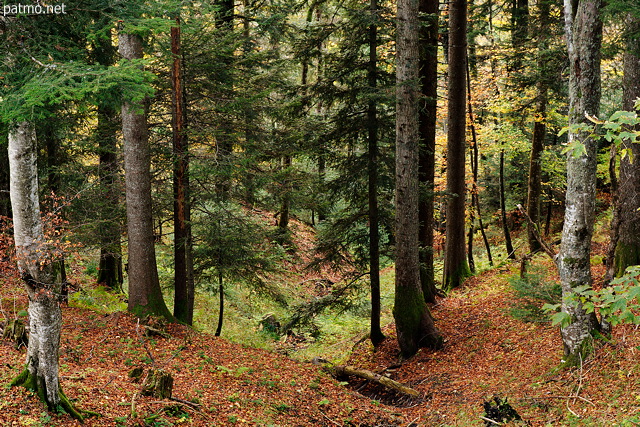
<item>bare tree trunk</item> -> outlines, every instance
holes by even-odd
[[[397,62],[396,75],[397,80],[396,107],[396,263],[394,315],[399,346],[403,357],[409,357],[415,354],[420,347],[439,347],[442,343],[442,338],[435,325],[424,299],[420,278],[419,246],[418,237],[418,203],[419,197],[418,158],[419,144],[418,115],[419,92],[417,84],[419,77],[418,61],[419,57],[418,41],[419,35],[418,2],[414,0],[400,0],[398,4],[397,19]]]
[[[438,0],[420,0],[419,6],[421,15],[423,20],[420,32],[420,78],[422,99],[419,113],[420,127],[419,176],[421,193],[419,203],[419,235],[422,291],[426,302],[435,304],[437,292],[435,283],[433,246],[434,238],[434,209],[435,197],[434,193],[436,136],[437,92],[437,84],[438,18],[439,9]]]
[[[465,197],[466,119],[466,38],[467,0],[452,0],[449,5],[449,52],[448,123],[447,160],[447,188],[448,198],[446,218],[445,272],[445,278],[444,289],[451,289],[459,286],[470,273],[468,262],[465,255]]]
[[[625,147],[631,149],[632,156],[626,156],[620,160],[620,166],[618,184],[614,200],[614,217],[612,224],[612,248],[613,254],[609,268],[610,278],[622,276],[628,266],[640,264],[640,213],[638,209],[638,200],[640,200],[640,150],[640,144],[626,142]],[[630,13],[625,21],[627,34],[626,47],[624,55],[623,100],[623,110],[633,111],[635,102],[640,95],[640,38],[638,34],[640,27],[640,20]]]
[[[500,155],[499,177],[500,189],[501,222],[502,222],[503,231],[508,259],[516,259],[515,255],[514,250],[512,243],[510,232],[507,221],[506,208],[505,192],[504,177],[504,150],[501,150]]]
[[[128,245],[129,298],[128,310],[139,316],[158,315],[171,319],[171,315],[165,304],[159,283],[155,253],[153,226],[151,193],[150,154],[145,106],[141,103],[124,102],[121,113],[124,145],[124,152]],[[129,60],[142,58],[142,41],[139,36],[120,32],[119,37],[119,51],[124,58]]]
[[[39,204],[36,136],[33,126],[27,122],[22,122],[9,130],[10,195],[13,213],[14,235],[18,267],[29,297],[29,314],[30,332],[25,369],[17,378],[12,381],[12,385],[22,385],[35,392],[51,411],[61,406],[76,418],[83,418],[63,394],[59,380],[59,369],[58,360],[62,322],[62,315],[59,303],[63,282],[61,276],[60,263],[51,258],[52,252],[44,237]]]
[[[534,115],[534,122],[528,181],[527,203],[526,207],[528,216],[532,221],[528,223],[528,241],[530,253],[536,252],[542,248],[536,238],[533,227],[540,227],[541,207],[540,201],[541,193],[541,156],[544,149],[544,144],[546,133],[546,116],[548,84],[546,72],[547,68],[545,58],[547,46],[549,11],[549,2],[545,0],[538,3],[539,15],[537,59],[538,80],[536,84],[537,96]]]
[[[369,257],[371,298],[370,339],[374,347],[380,344],[385,337],[381,330],[380,270],[379,237],[378,183],[378,129],[377,104],[375,100],[370,100],[368,107],[367,117],[368,135],[368,198],[369,220]],[[377,89],[377,27],[378,9],[377,0],[370,0],[370,10],[372,22],[369,28],[369,49],[368,78],[369,90],[373,91]]]
[[[569,131],[569,144],[579,143],[584,145],[585,150],[582,154],[576,155],[569,153],[567,157],[567,176],[566,205],[561,247],[557,262],[564,298],[574,292],[574,288],[585,285],[591,286],[590,251],[595,212],[596,180],[596,164],[597,142],[587,132]],[[569,92],[569,125],[577,124],[586,121],[585,114],[596,116],[599,110],[600,94],[600,49],[602,37],[602,24],[600,17],[601,0],[565,0],[565,27],[570,69]],[[572,323],[561,330],[565,353],[571,363],[579,363],[579,358],[589,351],[588,345],[592,332],[598,329],[598,323],[594,313],[586,313],[580,301],[573,305],[562,303],[562,310],[571,316]]]
[[[186,114],[182,70],[182,61],[180,35],[180,19],[176,17],[176,25],[171,28],[171,49],[173,57],[172,70],[172,113],[173,147],[174,156],[173,179],[174,210],[173,214],[174,230],[174,288],[175,292],[174,305],[174,315],[176,319],[190,326],[193,322],[194,283],[190,275],[192,268],[188,263],[193,259],[190,255],[191,250],[190,227],[189,162],[188,141],[186,131]]]
[[[100,211],[99,237],[100,241],[100,256],[97,283],[101,284],[110,289],[121,291],[123,282],[121,237],[122,233],[119,211],[121,201],[119,196],[120,192],[118,185],[118,167],[116,151],[116,137],[115,132],[117,116],[116,110],[106,105],[98,107],[98,123],[96,133],[98,141],[99,171],[99,177],[104,199]]]

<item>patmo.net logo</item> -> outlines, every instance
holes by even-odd
[[[51,15],[66,14],[66,7],[65,3],[52,5],[38,4],[26,4],[17,3],[13,4],[5,4],[2,6],[3,16],[33,15]]]

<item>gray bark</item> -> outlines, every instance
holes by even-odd
[[[563,296],[571,294],[576,286],[591,285],[590,250],[595,210],[596,182],[596,164],[597,142],[586,132],[569,131],[569,144],[578,141],[585,145],[585,152],[578,156],[569,153],[567,159],[567,175],[566,206],[561,248],[556,260],[561,282]],[[565,27],[570,66],[569,97],[569,125],[586,121],[585,114],[594,116],[598,114],[600,97],[600,50],[602,35],[602,23],[599,16],[602,0],[580,0],[576,2],[565,0]],[[562,310],[571,316],[572,323],[561,330],[566,356],[575,357],[586,352],[585,344],[598,327],[598,323],[594,313],[587,314],[580,303],[574,305],[563,303]]]
[[[62,321],[61,311],[58,300],[61,284],[55,270],[55,260],[51,259],[51,252],[45,243],[39,205],[38,184],[36,134],[30,123],[22,122],[9,131],[10,194],[13,212],[14,234],[18,268],[24,280],[29,298],[29,314],[30,334],[27,355],[27,369],[33,385],[42,395],[49,407],[54,407],[60,404],[58,365],[58,354]]]
[[[150,153],[145,107],[143,103],[123,102],[121,115],[124,144],[124,156],[128,245],[129,300],[128,309],[139,316],[153,314],[171,318],[163,298],[159,284],[154,243],[151,192]],[[119,33],[119,52],[127,60],[143,58],[141,37],[132,34]]]

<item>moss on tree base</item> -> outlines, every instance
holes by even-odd
[[[41,386],[36,376],[32,375],[30,371],[26,367],[16,378],[11,381],[10,387],[21,386],[35,393],[41,401],[47,405],[48,410],[59,413],[67,413],[73,418],[78,420],[83,423],[86,416],[99,416],[100,414],[91,411],[81,410],[77,408],[66,396],[60,387],[58,391],[59,402],[55,403],[49,402],[46,398],[46,391],[43,386]]]

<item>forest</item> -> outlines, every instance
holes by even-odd
[[[631,426],[640,424],[640,335],[640,166],[640,3],[636,0],[368,0],[58,1],[4,3],[0,23],[0,354],[0,424],[20,426],[202,426],[242,424],[264,426],[496,426]]]

